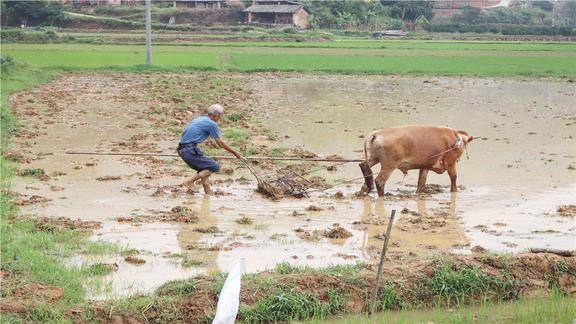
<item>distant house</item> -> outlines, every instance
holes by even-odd
[[[116,6],[123,5],[135,5],[137,2],[137,0],[62,0],[63,3],[67,4],[71,4],[77,6],[91,6],[112,5]]]
[[[512,0],[438,0],[433,3],[434,5],[433,9],[436,17],[450,17],[461,12],[463,8],[468,6],[483,9],[494,7],[503,6],[509,6]]]
[[[189,8],[206,8],[219,9],[226,6],[225,1],[226,0],[173,0],[173,7],[176,8],[186,7]]]
[[[281,0],[254,0],[251,6],[245,9],[246,19],[246,23],[252,23],[278,25],[291,25],[303,28],[309,27],[309,14],[301,3],[293,1]]]

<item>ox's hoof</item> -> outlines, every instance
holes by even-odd
[[[365,185],[363,185],[360,190],[360,191],[356,194],[360,196],[364,195],[368,195],[371,192],[373,188],[371,188]]]

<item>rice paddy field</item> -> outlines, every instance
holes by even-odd
[[[575,146],[576,42],[401,40],[306,35],[307,39],[289,41],[271,32],[267,40],[239,33],[156,33],[151,66],[145,66],[145,48],[141,31],[99,32],[90,30],[70,32],[76,41],[57,43],[2,43],[0,227],[1,268],[0,307],[1,322],[211,323],[227,272],[240,257],[246,260],[238,318],[243,323],[298,322],[321,323],[573,323],[576,315],[576,252],[572,251],[576,228]],[[318,186],[327,188],[308,197],[270,200],[258,193],[252,175],[230,161],[221,163],[223,172],[214,177],[215,196],[187,192],[181,184],[192,173],[179,159],[136,156],[146,152],[171,153],[189,119],[215,102],[225,104],[226,114],[221,123],[223,138],[244,155],[357,157],[368,130],[406,124],[449,125],[470,131],[475,139],[459,172],[459,193],[448,193],[446,175],[430,175],[430,193],[414,195],[415,173],[403,178],[398,171],[389,181],[386,197],[356,195],[362,180],[333,188],[329,185],[359,176],[357,165],[335,165],[316,174]],[[384,278],[375,304],[368,304],[390,210],[398,210],[384,269]],[[69,150],[135,153],[128,157],[68,155]],[[263,164],[261,170],[291,169],[295,164]],[[207,146],[207,155],[223,153]],[[317,166],[305,164],[303,171]]]
[[[322,42],[203,42],[153,46],[153,66],[158,69],[183,70],[215,70],[248,72],[287,71],[343,73],[430,75],[572,77],[576,75],[576,44],[570,43],[473,42],[463,41],[342,40]],[[36,67],[51,67],[88,69],[118,67],[126,68],[143,63],[145,58],[144,45],[46,44],[3,44],[2,54],[12,56],[20,61]]]

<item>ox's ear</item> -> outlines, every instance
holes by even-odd
[[[469,143],[475,138],[473,136],[469,136],[467,142]]]

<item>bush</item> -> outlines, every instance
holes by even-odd
[[[59,36],[52,30],[48,30],[44,32],[26,32],[20,29],[12,29],[4,30],[4,29],[0,31],[0,36],[3,42],[9,43],[12,42],[37,43],[49,43],[54,42],[59,40]]]
[[[493,289],[495,289],[502,283],[496,278],[486,274],[476,268],[468,267],[462,267],[458,269],[454,269],[450,263],[446,263],[438,267],[432,277],[428,279],[428,288],[435,296],[449,303],[465,301],[473,297],[478,297],[486,294]]]
[[[0,56],[0,69],[1,73],[8,75],[12,73],[15,70],[16,66],[15,62],[11,56],[7,55],[8,56]]]
[[[501,24],[476,24],[472,25],[459,23],[437,24],[429,24],[426,29],[431,32],[462,33],[500,33],[504,35],[534,35],[555,36],[559,35],[564,36],[576,36],[576,28],[572,27],[535,26],[527,25]]]
[[[333,311],[337,310],[339,305],[336,302],[333,308],[329,303],[323,303],[311,294],[299,291],[295,289],[280,292],[264,299],[254,306],[248,309],[244,308],[240,308],[240,316],[245,322],[254,323],[288,322],[294,320],[299,320],[311,318],[322,318],[330,315]],[[334,302],[333,298],[331,301]]]

